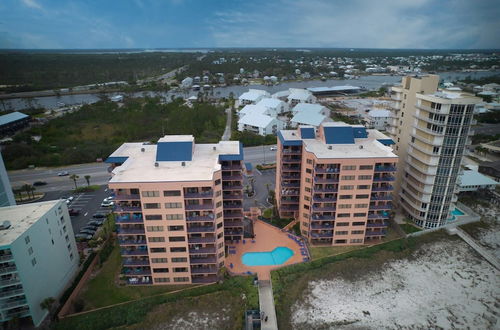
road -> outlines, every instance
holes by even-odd
[[[87,184],[84,178],[85,175],[90,175],[90,185],[103,185],[107,183],[111,176],[108,172],[108,164],[102,163],[90,163],[84,164],[74,165],[56,168],[45,168],[27,169],[8,172],[9,177],[12,187],[18,187],[27,184],[32,184],[36,181],[45,181],[48,185],[35,187],[39,192],[62,191],[74,189],[74,182],[67,176],[58,177],[57,173],[61,171],[68,171],[70,175],[75,174],[79,176],[77,183],[78,186],[83,186]],[[276,151],[271,151],[269,146],[260,146],[258,147],[252,147],[244,148],[244,161],[252,163],[255,167],[258,164],[275,162]]]
[[[225,110],[225,111],[227,115],[226,124],[225,130],[222,137],[221,138],[222,141],[226,141],[230,140],[231,136],[232,124],[232,110],[233,109],[229,108]]]
[[[500,124],[493,124],[479,123],[478,125],[473,127],[472,129],[474,130],[475,134],[479,134],[492,135],[500,134]]]

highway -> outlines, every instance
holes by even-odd
[[[78,186],[84,186],[87,184],[84,175],[90,175],[90,185],[102,185],[107,183],[111,176],[107,170],[110,165],[103,163],[91,163],[86,164],[72,165],[55,168],[43,168],[27,169],[8,172],[9,177],[12,187],[18,187],[27,184],[32,184],[36,181],[42,181],[47,182],[47,185],[41,186],[37,186],[36,190],[40,192],[61,191],[74,189],[74,182],[67,176],[57,176],[58,172],[64,171],[68,171],[70,175],[75,174],[79,176],[77,183]],[[265,162],[270,163],[275,163],[276,151],[271,151],[269,146],[252,147],[244,148],[244,161],[252,163],[254,166]]]

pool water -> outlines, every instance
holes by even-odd
[[[286,247],[276,247],[273,251],[267,252],[250,252],[243,254],[242,259],[243,264],[250,266],[259,266],[276,265],[280,265],[284,263],[293,256],[294,252],[290,249]]]
[[[452,210],[451,214],[453,215],[457,215],[460,216],[466,214],[457,208],[453,209],[455,210]]]

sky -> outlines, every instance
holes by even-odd
[[[44,0],[0,0],[0,48],[54,49],[171,48],[259,47],[390,48],[434,49],[469,49],[500,48],[500,1],[495,0],[244,0]]]

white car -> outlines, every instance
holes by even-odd
[[[69,172],[67,171],[64,171],[60,172],[56,175],[61,176],[65,176],[69,175]]]
[[[271,147],[270,148],[271,151],[276,151],[277,150],[277,146],[273,146]]]
[[[114,202],[112,201],[104,201],[101,203],[101,207],[112,207],[114,204]]]
[[[114,196],[111,196],[104,198],[103,202],[110,202],[114,200]]]

